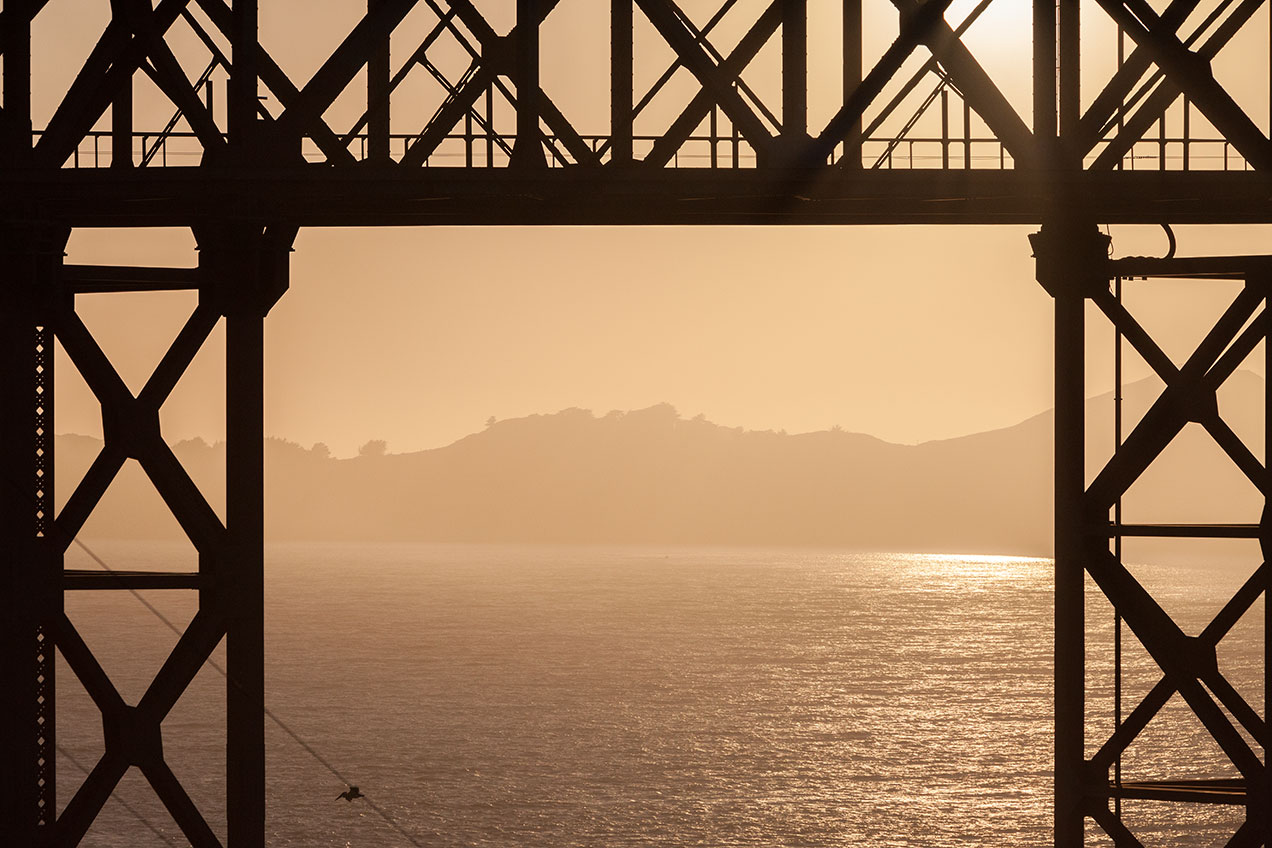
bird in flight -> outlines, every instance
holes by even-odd
[[[356,785],[351,785],[348,790],[339,794],[336,798],[336,800],[342,799],[342,798],[349,802],[359,798],[365,797]]]

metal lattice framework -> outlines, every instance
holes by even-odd
[[[555,0],[368,0],[366,12],[306,81],[288,70],[261,29],[258,0],[101,0],[102,32],[55,103],[34,102],[32,68],[70,0],[4,0],[0,18],[0,252],[5,276],[0,289],[0,521],[3,622],[0,632],[0,835],[5,845],[77,845],[127,769],[139,767],[193,846],[221,844],[164,759],[162,721],[218,644],[227,644],[227,835],[232,848],[264,844],[262,346],[265,314],[288,286],[288,256],[299,227],[320,225],[1034,223],[1038,277],[1056,301],[1056,845],[1080,845],[1091,821],[1118,845],[1140,844],[1120,815],[1122,799],[1245,804],[1247,814],[1230,845],[1270,845],[1266,721],[1225,681],[1213,647],[1268,586],[1263,564],[1209,628],[1188,637],[1121,563],[1109,542],[1128,535],[1242,535],[1272,541],[1272,525],[1132,527],[1111,519],[1113,504],[1189,420],[1200,421],[1263,494],[1268,472],[1213,411],[1214,391],[1266,335],[1267,258],[1243,257],[1113,264],[1096,223],[1272,223],[1272,150],[1265,113],[1214,70],[1241,39],[1262,45],[1238,81],[1272,77],[1269,0],[1033,0],[1031,16],[999,39],[1034,45],[1018,75],[1033,78],[1028,104],[1012,100],[969,44],[996,10],[1026,6],[1019,0],[676,0],[609,0],[598,19]],[[126,704],[62,610],[66,589],[197,588],[200,609],[144,697]],[[63,555],[126,460],[137,459],[200,554],[197,574],[68,572]],[[1162,397],[1089,488],[1084,482],[1084,308],[1094,302],[1167,384]],[[158,412],[202,344],[222,320],[227,330],[227,513],[223,522],[163,441]],[[1162,682],[1087,759],[1084,593],[1089,574],[1163,670]],[[140,393],[131,393],[75,311],[77,293],[197,290],[199,305]],[[1177,368],[1110,294],[1109,281],[1128,276],[1214,276],[1245,281],[1246,289],[1188,362]],[[1109,770],[1164,702],[1178,691],[1233,763],[1233,779],[1203,785],[1170,779],[1124,784]],[[102,405],[106,446],[55,517],[53,506],[53,340],[61,344]],[[191,227],[199,247],[197,267],[71,266],[63,253],[75,227]],[[105,753],[58,815],[54,688],[55,648],[103,713]],[[548,74],[552,26],[577,18],[575,38],[609,45],[609,62],[578,72],[609,81],[607,103],[569,109]],[[1116,32],[1117,62],[1102,76],[1085,65],[1079,37],[1088,25]],[[831,10],[836,31],[833,80],[811,65],[810,20]],[[888,10],[895,25],[872,63],[862,7]]]

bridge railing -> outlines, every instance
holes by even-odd
[[[1015,164],[1009,150],[995,137],[943,138],[938,136],[874,137],[862,141],[862,168],[887,170],[1008,170]],[[1224,139],[1169,136],[1142,140],[1131,147],[1121,161],[1121,170],[1216,171],[1250,171],[1252,166],[1231,142]],[[668,162],[669,169],[749,169],[757,167],[756,151],[739,135],[691,135]],[[447,136],[426,161],[423,167],[506,168],[514,137],[459,133]],[[196,133],[168,131],[136,134],[131,161],[153,168],[196,166],[204,153]],[[95,131],[87,134],[65,165],[72,169],[95,169],[111,167],[114,157],[111,132]],[[558,137],[545,134],[544,143],[549,167],[556,168],[578,164]],[[403,154],[418,139],[416,134],[393,134],[389,151],[394,159]],[[659,136],[643,135],[634,137],[634,157],[639,160],[657,144]],[[583,136],[589,148],[604,162],[610,139],[606,135]],[[349,139],[349,149],[360,162],[368,158],[368,137],[362,134]],[[300,151],[307,162],[320,163],[327,157],[307,138]],[[1086,166],[1095,164],[1108,143],[1102,141],[1085,159]],[[841,163],[846,149],[840,144],[828,159],[828,167]]]

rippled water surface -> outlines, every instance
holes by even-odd
[[[268,707],[316,753],[369,797],[353,804],[333,799],[346,785],[277,725],[268,725],[269,835],[272,846],[938,846],[1046,844],[1051,834],[1051,564],[1045,560],[770,550],[706,549],[288,545],[269,548],[267,641]],[[69,612],[129,703],[135,703],[177,637],[127,593],[82,593],[68,601]],[[218,833],[224,835],[222,677],[209,667],[164,724],[166,758]],[[1150,729],[1151,747],[1127,753],[1128,778],[1226,775],[1222,758],[1175,702]],[[182,844],[170,819],[134,769],[85,842],[102,846]],[[1145,573],[1180,620],[1206,623],[1250,569],[1192,566]],[[64,665],[59,678],[61,804],[101,750],[101,724]],[[1126,813],[1146,838],[1190,845],[1222,844],[1240,818],[1232,810],[1143,803]],[[1242,625],[1219,657],[1259,710],[1262,628]],[[185,566],[189,556],[174,549],[103,543],[95,547],[113,568]],[[1091,646],[1091,726],[1113,722],[1104,631]],[[193,595],[149,592],[144,596],[179,626],[193,613]],[[1127,698],[1157,682],[1146,656],[1128,647]],[[1092,601],[1093,632],[1112,620]]]

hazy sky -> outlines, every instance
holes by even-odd
[[[687,417],[701,412],[721,424],[800,431],[840,426],[905,443],[1008,425],[1049,406],[1051,390],[1051,301],[1034,281],[1025,227],[829,228],[303,230],[292,263],[292,289],[268,319],[267,432],[302,442],[323,441],[344,456],[370,438],[386,438],[393,452],[436,446],[481,428],[489,416],[501,418],[578,406],[601,412],[671,402]],[[582,34],[608,31],[605,2],[564,0],[545,31],[545,88],[585,132],[607,110],[607,44]],[[188,296],[81,296],[79,309],[136,388],[194,303]],[[356,19],[361,3],[329,0],[305,5],[306,37],[288,37],[295,0],[262,3],[262,40],[299,82],[307,78]],[[998,0],[968,39],[1028,122],[1028,3]],[[167,438],[221,437],[224,433],[219,333],[163,411]],[[189,231],[128,233],[76,232],[68,261],[194,264]],[[37,27],[36,108],[49,111],[101,28],[91,14],[76,16],[73,31]],[[1236,55],[1215,64],[1221,77],[1266,129],[1269,81],[1240,73],[1241,57],[1266,56],[1267,12],[1260,12]],[[837,18],[814,26],[812,121],[831,111],[839,96]],[[1180,228],[1180,253],[1267,252],[1267,228]],[[100,417],[86,392],[66,367],[59,377],[58,431],[100,433]],[[1146,321],[1169,336],[1182,315],[1212,312],[1221,306],[1217,289],[1181,312],[1183,293],[1145,299]],[[1090,12],[1086,37],[1091,49],[1087,100],[1111,65],[1111,32]],[[1161,253],[1166,242],[1157,229],[1122,227],[1112,231],[1119,254]],[[889,2],[866,2],[872,51],[882,50],[896,28]],[[1093,337],[1092,393],[1109,388],[1106,336]],[[754,19],[756,2],[744,1],[718,36],[723,50]],[[662,69],[656,39],[637,33],[639,76]],[[653,122],[688,97],[687,81],[650,112]],[[769,49],[748,79],[762,92],[773,85],[760,71],[777,61]],[[502,30],[512,0],[479,3]],[[337,123],[357,105],[342,100],[328,115]],[[45,15],[63,15],[78,2],[54,0]],[[830,0],[811,4],[816,16],[836,15]],[[685,2],[706,16],[717,3]],[[971,2],[958,2],[949,17],[956,22]]]

